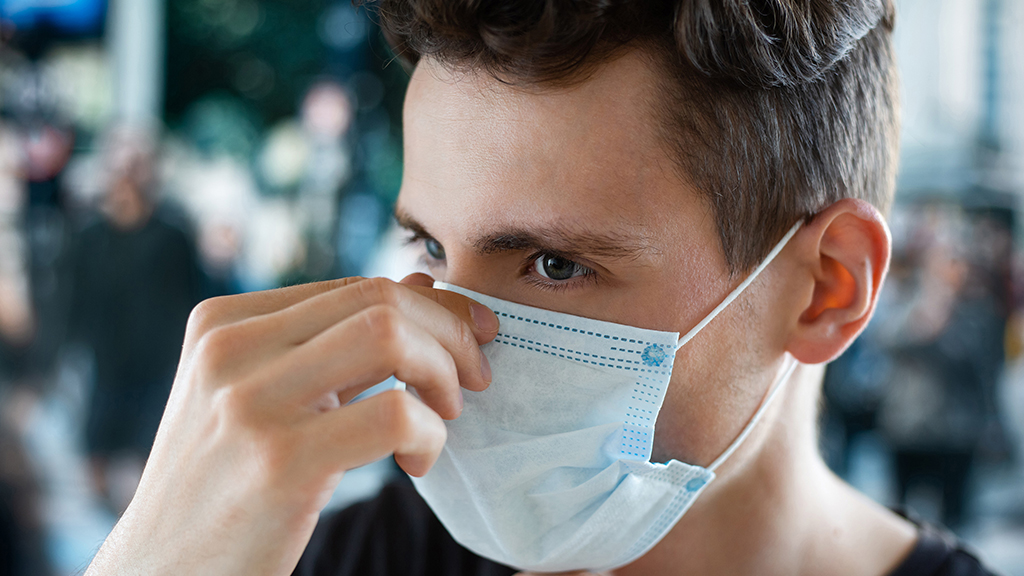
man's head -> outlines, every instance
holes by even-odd
[[[890,0],[854,0],[819,2],[784,0],[687,0],[653,1],[560,0],[485,2],[466,0],[383,0],[380,5],[380,21],[399,55],[413,64],[425,56],[455,71],[478,71],[527,90],[564,87],[587,81],[601,67],[627,52],[639,52],[651,68],[654,80],[632,105],[645,105],[679,175],[698,192],[714,214],[723,251],[731,272],[745,271],[756,265],[795,220],[815,214],[843,197],[860,198],[887,212],[894,190],[898,141],[897,77],[890,39],[894,15]]]
[[[405,178],[397,209],[400,221],[424,242],[433,277],[476,291],[534,306],[646,328],[685,332],[706,315],[801,217],[808,223],[753,287],[681,350],[657,431],[655,460],[670,458],[706,464],[719,454],[751,416],[786,351],[806,363],[822,363],[841,353],[868,321],[888,259],[888,236],[878,211],[887,208],[892,193],[896,143],[894,74],[889,47],[888,17],[874,4],[821,13],[763,3],[671,4],[626,2],[586,10],[586,2],[383,1],[380,19],[401,52],[417,62],[405,101]]]
[[[153,136],[144,130],[125,126],[120,126],[113,129],[106,135],[103,152],[103,157],[107,192],[103,200],[103,211],[116,227],[127,230],[135,229],[145,224],[153,208],[153,191],[155,175],[155,153]]]

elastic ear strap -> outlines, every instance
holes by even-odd
[[[775,246],[760,265],[738,286],[710,313],[687,333],[679,339],[676,350],[678,350],[698,333],[741,294],[778,255],[802,225],[803,220],[796,222],[781,240]]]
[[[795,370],[799,363],[796,359],[787,354],[787,361],[789,365],[784,371],[780,379],[775,382],[763,400],[760,406],[743,430],[733,442],[707,469],[713,473],[745,440],[754,428],[780,391],[788,381]]]

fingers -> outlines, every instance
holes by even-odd
[[[447,290],[437,290],[432,288],[414,285],[408,287],[413,291],[438,304],[452,312],[468,325],[474,327],[474,333],[477,337],[478,343],[483,344],[491,341],[497,335],[499,324],[497,316],[488,308],[461,294]]]
[[[344,403],[368,387],[394,375],[414,388],[428,405],[445,418],[457,418],[463,405],[459,385],[472,390],[485,390],[491,379],[490,367],[478,345],[495,337],[499,322],[492,311],[459,294],[425,287],[430,278],[423,275],[408,278],[406,286],[384,279],[349,279],[211,301],[197,308],[192,330],[203,335],[186,350],[216,382],[244,379],[269,390],[267,406],[280,403],[331,408]],[[324,403],[323,398],[335,392],[338,402]]]
[[[318,452],[306,460],[318,462],[335,470],[347,470],[370,463],[393,453],[399,466],[412,476],[421,476],[427,473],[439,455],[446,440],[446,428],[437,414],[406,391],[395,390],[385,392],[361,402],[326,413],[306,424],[311,427],[310,433],[324,440],[316,445]]]
[[[421,318],[426,321],[434,321],[442,311],[437,309],[439,304],[449,314],[453,314],[470,328],[476,341],[481,344],[493,340],[498,328],[498,320],[492,311],[464,296],[453,292],[436,290],[423,286],[403,285],[384,278],[370,278],[348,284],[312,297],[268,317],[267,322],[278,322],[283,330],[281,334],[298,344],[313,337],[331,325],[360,310],[379,304],[394,306],[414,318]]]
[[[413,286],[428,287],[428,288],[432,287],[434,283],[434,279],[430,276],[424,273],[415,273],[408,275],[399,282],[400,284]]]
[[[363,281],[359,276],[334,280],[305,284],[264,291],[212,298],[205,300],[194,308],[189,318],[185,341],[185,348],[189,348],[210,330],[259,316],[270,314],[282,310],[320,294]]]
[[[462,408],[459,372],[452,354],[431,334],[392,307],[377,305],[360,312],[322,333],[312,340],[286,354],[266,375],[266,381],[275,384],[271,394],[275,402],[288,401],[288,397],[297,395],[300,403],[307,405],[329,393],[336,393],[340,402],[344,404],[367,388],[393,375],[417,391],[425,403],[446,419],[457,418]]]
[[[258,333],[273,334],[285,345],[301,345],[348,318],[372,307],[382,305],[392,308],[434,336],[455,360],[460,383],[468,389],[484,390],[490,382],[490,368],[478,345],[493,339],[497,332],[498,321],[493,312],[465,297],[454,293],[434,290],[430,288],[404,286],[386,279],[376,278],[353,283],[319,295],[280,311],[250,321]]]

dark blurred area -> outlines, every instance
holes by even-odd
[[[1024,3],[998,0],[901,2],[896,45],[901,64],[903,111],[902,152],[896,204],[889,219],[893,237],[893,259],[872,323],[854,345],[828,368],[824,389],[821,446],[829,465],[854,486],[885,505],[901,508],[924,520],[944,524],[971,543],[991,565],[1008,574],[1024,574],[1024,266],[1020,199],[1024,188],[1024,65]]]
[[[823,440],[834,470],[849,476],[854,472],[863,442],[870,439],[888,457],[889,479],[885,500],[915,510],[958,531],[976,528],[971,523],[978,515],[976,497],[982,475],[1017,474],[1016,436],[1011,427],[1020,416],[1019,412],[1003,412],[1007,367],[1021,357],[1017,312],[1020,300],[1014,253],[1015,211],[994,205],[966,206],[945,199],[923,198],[899,207],[893,218],[896,245],[887,283],[869,330],[828,370],[825,387],[826,407]],[[1008,521],[1024,522],[1024,502],[1011,495],[1004,512]],[[1012,200],[975,189],[971,197]]]
[[[407,79],[366,12],[342,0],[0,0],[0,574],[65,575],[82,570],[134,493],[171,384],[189,311],[202,298],[355,274],[401,277],[416,266],[388,222],[401,177],[401,106]],[[1024,167],[1024,4],[1010,0],[903,0],[897,39],[904,77],[904,130],[898,198],[891,220],[895,258],[875,318],[864,336],[828,369],[822,418],[822,448],[832,468],[871,497],[950,526],[978,548],[983,559],[1008,574],[1024,574],[1024,266],[1019,213]],[[393,470],[385,463],[348,473],[331,504],[336,507],[375,490]]]
[[[0,0],[0,575],[72,574],[84,567],[134,493],[170,389],[189,312],[202,298],[366,272],[378,248],[401,177],[400,112],[406,78],[365,11],[358,11],[347,1],[321,0]],[[340,493],[337,504],[372,489],[387,469],[356,475]]]

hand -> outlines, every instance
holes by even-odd
[[[414,274],[400,284],[381,279],[354,278],[208,300],[197,307],[189,318],[180,365],[155,442],[136,495],[86,573],[91,576],[114,574],[281,574],[290,574],[310,538],[320,513],[345,471],[393,454],[399,465],[411,475],[425,475],[438,456],[447,437],[442,418],[455,419],[463,408],[460,386],[481,391],[489,385],[490,369],[478,347],[496,336],[499,321],[491,311],[459,294],[431,289],[429,277]],[[416,391],[389,391],[349,406],[345,404],[361,391],[393,375]]]

